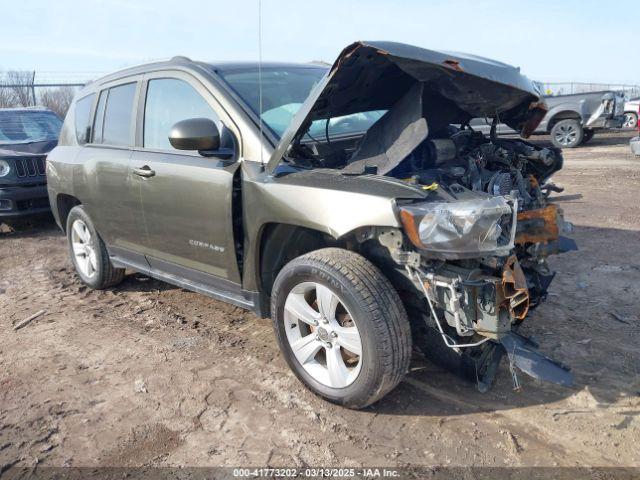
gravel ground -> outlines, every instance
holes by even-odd
[[[539,340],[544,350],[573,368],[579,384],[574,390],[540,384],[523,377],[523,391],[513,391],[507,368],[503,365],[493,391],[481,395],[470,384],[416,357],[410,374],[394,392],[373,407],[357,412],[330,405],[312,395],[298,383],[277,351],[270,323],[238,308],[136,274],[115,289],[98,292],[83,287],[72,271],[64,237],[50,220],[13,231],[3,226],[0,236],[0,471],[11,466],[296,466],[434,466],[640,466],[640,354],[640,210],[639,206],[640,162],[629,153],[628,135],[612,134],[597,136],[586,146],[565,152],[566,166],[553,180],[567,189],[559,197],[567,218],[574,223],[579,250],[552,259],[558,272],[547,303],[537,309],[524,325],[524,332]],[[47,312],[18,331],[12,326],[41,309]]]

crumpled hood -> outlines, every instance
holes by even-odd
[[[280,162],[289,146],[303,136],[312,121],[374,110],[389,110],[413,87],[419,86],[425,97],[439,101],[433,107],[447,112],[443,119],[449,123],[462,123],[476,117],[494,117],[497,113],[500,120],[527,137],[532,133],[544,116],[547,109],[538,90],[532,82],[520,73],[519,69],[496,61],[470,55],[445,53],[394,42],[356,42],[343,50],[327,74],[311,93],[294,118],[269,162],[268,168],[271,172]],[[429,102],[425,101],[425,108],[429,108]]]

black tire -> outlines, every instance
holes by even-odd
[[[584,132],[582,142],[582,144],[584,144],[588,142],[594,137],[595,133],[595,131],[591,129],[585,129]]]
[[[551,138],[551,142],[558,148],[574,148],[580,145],[583,139],[584,133],[584,129],[578,120],[572,119],[568,119],[562,120],[554,124],[550,132]]]
[[[121,282],[125,275],[125,269],[114,267],[109,258],[108,252],[104,243],[95,228],[90,218],[81,205],[71,208],[67,219],[66,230],[69,247],[70,257],[77,273],[82,282],[93,289],[105,289],[115,285]],[[97,259],[95,273],[89,277],[83,273],[77,262],[72,243],[72,232],[73,226],[76,220],[81,220],[85,224],[91,235],[90,240],[88,243],[95,251]]]
[[[398,294],[389,281],[373,264],[359,254],[339,248],[324,248],[299,257],[288,263],[279,273],[275,281],[271,298],[271,309],[276,337],[285,359],[299,380],[317,395],[331,402],[355,409],[366,407],[380,399],[397,386],[409,369],[412,345],[410,326],[405,309]],[[362,346],[360,372],[352,383],[342,388],[332,388],[318,381],[308,373],[294,355],[285,331],[284,310],[286,299],[293,288],[304,282],[313,282],[331,288],[351,314],[359,332]]]

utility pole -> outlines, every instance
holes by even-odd
[[[35,90],[35,76],[36,72],[34,71],[33,70],[31,81],[31,92],[33,103],[34,108],[37,104],[37,102]]]

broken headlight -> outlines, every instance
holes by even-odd
[[[497,196],[446,203],[424,203],[404,206],[400,207],[400,215],[407,235],[413,244],[421,250],[425,256],[444,259],[469,258],[488,255],[507,255],[514,246],[517,205],[516,201],[504,196]]]

